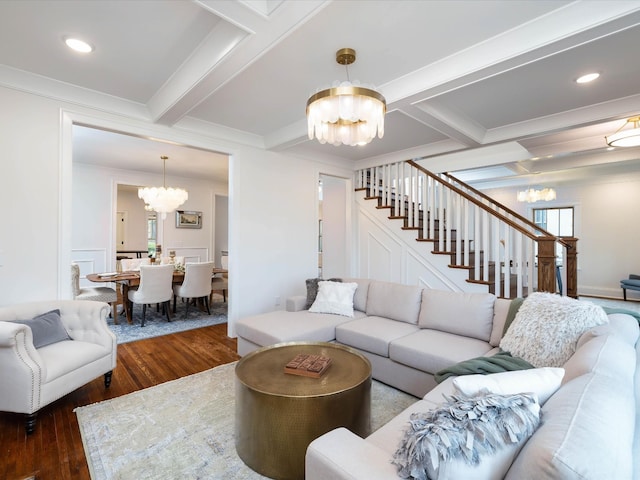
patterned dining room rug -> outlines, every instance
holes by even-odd
[[[185,319],[186,303],[178,301],[176,305],[176,313],[171,313],[172,322],[168,322],[166,316],[162,313],[162,309],[158,312],[155,307],[147,307],[145,326],[141,328],[142,312],[142,305],[135,305],[133,310],[132,323],[128,324],[124,313],[118,313],[118,325],[114,324],[113,318],[107,317],[108,327],[116,334],[118,344],[150,338],[227,322],[227,303],[223,301],[222,296],[214,294],[210,309],[211,315],[192,305],[189,309],[188,315]],[[173,301],[170,307],[173,308]]]
[[[92,480],[146,480],[199,479],[250,480],[267,478],[248,468],[236,454],[234,436],[234,396],[235,362],[113,399],[75,409]],[[414,402],[416,398],[373,380],[372,387],[372,430],[377,429]]]

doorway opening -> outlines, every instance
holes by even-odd
[[[344,178],[324,174],[320,174],[318,185],[318,278],[337,278],[349,275],[348,210],[347,208],[349,195],[349,180]]]

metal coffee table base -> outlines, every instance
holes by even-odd
[[[304,460],[307,447],[314,439],[335,428],[343,426],[361,436],[367,436],[370,432],[370,404],[371,368],[367,359],[349,348],[326,343],[306,343],[302,344],[283,344],[259,350],[243,358],[237,366],[235,431],[237,453],[244,462],[255,471],[271,478],[284,480],[304,478]],[[328,371],[319,379],[303,377],[285,374],[282,370],[285,364],[298,353],[316,353],[331,357],[333,361]]]

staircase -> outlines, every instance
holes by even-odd
[[[387,209],[389,222],[396,223],[393,227],[415,232],[416,241],[424,244],[424,255],[448,255],[448,268],[468,270],[468,283],[486,285],[489,292],[504,298],[526,297],[532,291],[556,292],[577,298],[577,271],[576,252],[577,238],[557,238],[515,212],[447,173],[434,174],[410,160],[357,170],[355,181],[356,191],[364,191],[365,199],[378,209]],[[556,244],[562,247],[562,269],[557,269]]]

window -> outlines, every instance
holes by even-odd
[[[562,208],[546,208],[533,210],[533,220],[536,225],[554,235],[560,237],[574,237],[574,207],[564,207]],[[563,248],[560,244],[556,244],[556,255],[558,259],[558,263],[561,264],[563,256]]]

